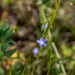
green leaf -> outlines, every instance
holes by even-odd
[[[5,41],[13,32],[13,29],[10,29],[9,31],[4,38]]]
[[[9,58],[16,50],[17,49],[14,49],[10,50],[6,52],[7,54],[7,58]]]
[[[3,57],[3,53],[1,51],[0,53],[0,62],[1,62]]]
[[[6,20],[0,27],[0,29],[5,29],[8,22],[8,20]]]
[[[46,22],[46,16],[44,10],[44,8],[42,6],[39,11],[40,15],[40,23],[43,24]]]
[[[2,0],[3,3],[8,5],[12,3],[12,0]]]
[[[39,2],[38,0],[36,4],[38,5],[41,5],[43,2],[39,0]]]
[[[1,51],[4,53],[8,47],[9,45],[9,43],[6,43],[1,46]]]
[[[4,41],[10,43],[11,43],[15,44],[14,40],[10,39]]]
[[[2,35],[3,31],[3,29],[0,29],[0,37]]]
[[[43,0],[43,4],[45,4],[49,2],[51,0]]]
[[[2,67],[0,67],[0,75],[4,75],[4,71]]]
[[[5,30],[1,30],[0,28],[0,37],[3,35],[7,34],[5,33],[11,28],[6,28]]]
[[[4,39],[6,35],[8,30],[10,29],[8,28],[4,29],[6,30],[1,30],[0,37],[0,42],[4,40],[2,39]]]
[[[17,68],[19,64],[19,62],[17,62],[12,66],[12,70],[18,69]]]

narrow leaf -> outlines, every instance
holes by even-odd
[[[13,33],[13,29],[9,30],[9,31],[6,35],[4,39],[5,40]]]
[[[4,29],[6,30],[1,30],[0,37],[0,42],[4,40],[5,36],[6,36],[9,29],[9,28]]]
[[[14,40],[10,39],[4,41],[10,43],[15,44]]]
[[[6,52],[7,54],[7,58],[9,58],[16,50],[17,49],[14,49],[10,50]]]
[[[8,20],[6,20],[0,27],[0,29],[5,29],[8,22]]]
[[[7,49],[9,45],[9,43],[6,43],[1,46],[1,51],[4,53]]]

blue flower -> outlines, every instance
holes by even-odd
[[[44,40],[42,36],[39,41],[38,39],[37,42],[38,44],[39,42],[40,47],[44,45],[45,46],[47,46],[46,42],[45,44],[46,40],[45,38]]]
[[[47,29],[48,25],[44,24],[43,23],[42,28],[43,30],[44,28]]]
[[[34,54],[38,54],[39,49],[35,47],[32,51]]]

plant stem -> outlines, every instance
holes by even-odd
[[[60,2],[60,0],[57,0],[54,11],[53,12],[52,16],[50,16],[48,28],[47,27],[45,36],[49,35],[48,34],[48,32],[52,26],[54,21],[54,19],[56,15]]]
[[[40,47],[37,58],[34,64],[35,64],[33,68],[32,73],[31,75],[33,75],[36,63],[36,62],[39,58],[41,49],[43,48],[41,47]]]
[[[54,21],[54,19],[56,15],[57,10],[60,3],[60,0],[57,0],[54,11],[53,10],[53,15],[50,17],[49,24],[48,28],[47,28],[45,36],[48,35],[47,33],[49,32],[49,36],[51,37],[51,33],[49,31],[52,25]],[[48,71],[47,75],[49,75],[50,68],[51,62],[52,49],[52,47],[53,47],[58,59],[60,59],[61,58],[57,49],[54,42],[50,43],[52,44],[51,48],[50,57],[50,62]],[[42,9],[42,6],[40,9],[40,13],[43,17],[44,15],[43,19],[44,17],[44,22],[46,22],[46,16],[45,18],[44,8]],[[62,70],[63,74],[63,75],[67,75],[64,67],[62,63],[60,66]],[[61,63],[61,62],[62,61],[58,62]],[[40,20],[42,21],[42,19]],[[42,11],[42,14],[41,12]],[[41,23],[42,23],[43,22],[41,22]]]
[[[46,35],[44,36],[49,35],[51,38],[51,48],[50,57],[49,68],[47,74],[48,75],[49,75],[49,73],[51,66],[50,68],[51,63],[51,59],[52,51],[52,35],[49,31],[52,26],[52,25],[54,21],[54,19],[56,15],[56,13],[60,3],[60,0],[57,0],[54,11],[53,12],[52,16],[50,16],[49,25],[46,31]],[[47,35],[47,33],[48,33],[48,34]]]
[[[30,75],[30,62],[29,65],[29,69],[27,75]]]
[[[54,42],[52,42],[52,45],[56,54],[57,58],[60,59],[61,58],[59,53],[56,47]],[[62,63],[60,66],[62,70],[63,74],[63,75],[67,75],[64,67]],[[61,63],[61,61],[58,62]]]
[[[10,66],[10,70],[9,75],[12,75],[12,59],[9,61],[11,61]]]
[[[50,51],[50,55],[49,64],[49,68],[47,74],[48,75],[49,75],[49,73],[51,66],[50,67],[51,63],[51,62],[52,50],[52,37],[51,40],[51,49],[48,51]]]
[[[26,62],[26,65],[25,63],[23,71],[21,75],[24,75],[24,72],[28,64],[28,62]]]

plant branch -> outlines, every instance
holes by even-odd
[[[61,57],[58,51],[54,42],[52,42],[52,45],[55,52],[58,59],[62,58]],[[63,64],[60,65],[60,66],[62,70],[63,74],[63,75],[67,75]],[[61,63],[61,61],[58,62]]]

